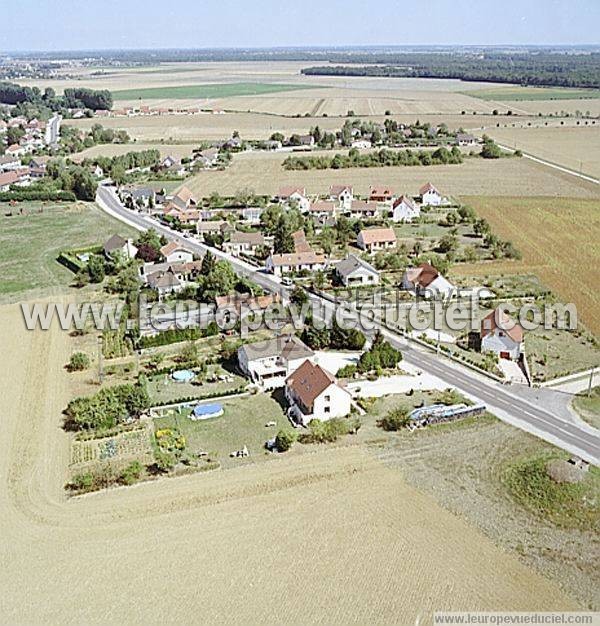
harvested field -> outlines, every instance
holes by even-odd
[[[131,152],[136,152],[151,149],[158,149],[163,158],[169,155],[179,158],[190,157],[194,148],[197,147],[197,144],[174,144],[152,143],[141,143],[136,142],[127,144],[100,144],[71,155],[71,159],[77,163],[87,158],[90,159],[100,156],[107,157],[119,156]]]
[[[68,437],[59,430],[60,412],[73,392],[68,374],[61,368],[71,350],[68,336],[60,331],[25,332],[16,306],[0,308],[2,347],[11,357],[0,364],[0,379],[12,381],[3,391],[5,421],[0,432],[0,529],[4,559],[0,582],[4,592],[0,608],[3,623],[55,623],[194,622],[201,614],[204,621],[238,621],[249,614],[255,623],[280,623],[282,611],[289,623],[413,623],[419,616],[425,623],[434,610],[574,610],[579,606],[555,585],[497,547],[479,531],[437,505],[432,498],[407,485],[396,470],[388,469],[356,449],[330,449],[310,455],[284,456],[262,465],[161,481],[67,500],[61,488],[68,459]],[[165,594],[165,577],[177,592]],[[303,580],[302,597],[296,592],[299,578]],[[474,457],[470,448],[464,459]]]
[[[587,99],[600,99],[600,90],[596,89],[563,88],[561,87],[541,87],[509,85],[511,86],[501,86],[489,87],[485,89],[475,89],[465,92],[468,96],[491,101],[533,101]]]
[[[259,193],[275,193],[280,186],[298,184],[306,186],[308,193],[325,193],[332,183],[353,184],[357,194],[366,194],[371,184],[391,185],[398,193],[416,194],[425,181],[431,181],[446,195],[499,195],[514,196],[516,189],[523,196],[564,196],[588,198],[600,198],[600,190],[598,186],[534,163],[526,159],[510,158],[493,161],[476,158],[468,159],[460,165],[400,167],[358,168],[331,170],[286,171],[280,165],[288,155],[284,153],[247,153],[234,156],[232,163],[225,171],[211,171],[201,172],[186,183],[197,195],[208,195],[215,190],[223,195],[234,194],[237,190],[247,187]]]
[[[479,264],[482,273],[489,273],[493,266],[496,272],[516,273],[520,271],[534,273],[565,302],[574,302],[577,306],[580,320],[597,336],[600,331],[600,296],[597,289],[600,278],[600,201],[574,198],[562,198],[558,200],[550,198],[496,197],[470,197],[462,196],[462,200],[474,207],[479,215],[486,218],[500,237],[512,241],[523,254],[523,260],[515,262],[505,261],[498,264]],[[474,274],[474,266],[464,265],[462,271],[466,274]],[[579,277],[575,282],[573,276]]]
[[[600,179],[600,126],[576,127],[571,126],[564,128],[497,128],[487,130],[488,134],[499,142],[514,148],[518,148],[539,157]]]
[[[506,101],[501,103],[508,108],[514,107],[513,110],[520,109],[535,115],[539,113],[556,116],[561,115],[565,112],[574,115],[578,110],[587,116],[600,117],[600,98],[594,99],[571,99],[549,100],[523,101]]]

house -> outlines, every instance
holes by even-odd
[[[263,207],[244,207],[241,211],[241,216],[242,220],[250,224],[254,225],[258,225],[260,222],[260,218],[263,211]]]
[[[206,235],[224,235],[230,232],[234,231],[234,227],[228,222],[224,220],[213,220],[211,221],[198,221],[196,227],[196,231],[201,241],[203,241]]]
[[[421,201],[424,206],[438,206],[442,204],[443,199],[439,191],[429,182],[423,185],[419,191],[419,195],[421,196]]]
[[[397,240],[396,235],[393,229],[388,227],[389,228],[376,228],[364,229],[359,232],[357,239],[357,245],[362,249],[370,253],[393,248],[396,246]]]
[[[379,210],[376,202],[370,202],[362,200],[352,200],[348,208],[344,211],[349,217],[359,219],[368,219],[377,217]]]
[[[258,296],[254,296],[249,293],[236,293],[228,295],[215,297],[215,305],[217,311],[230,310],[235,310],[240,315],[254,311],[263,311],[270,306],[279,302],[279,294],[266,294]]]
[[[313,251],[297,253],[271,254],[266,261],[266,270],[278,276],[291,272],[296,272],[304,270],[312,272],[321,270],[325,268],[325,259],[324,255],[317,254]]]
[[[333,201],[337,201],[342,208],[349,209],[353,199],[354,199],[353,192],[353,187],[348,185],[332,185],[329,189],[329,199]]]
[[[280,188],[277,193],[276,198],[279,202],[288,204],[295,201],[302,212],[308,212],[310,207],[310,202],[306,196],[306,188],[289,186]]]
[[[106,258],[110,260],[115,258],[115,254],[120,254],[127,259],[132,259],[136,256],[138,249],[133,243],[132,239],[126,239],[114,233],[106,242],[103,247],[103,251]]]
[[[172,201],[178,205],[179,207],[184,209],[197,206],[197,201],[194,195],[188,188],[184,186],[173,196]]]
[[[369,200],[373,202],[381,202],[386,203],[391,202],[394,197],[394,193],[391,188],[384,186],[371,186],[369,192]]]
[[[223,250],[231,254],[238,255],[242,253],[254,255],[258,248],[265,245],[265,240],[263,234],[259,232],[246,232],[236,231],[231,234],[229,241],[223,243]]]
[[[303,253],[312,252],[312,248],[311,248],[309,243],[306,239],[306,235],[303,229],[299,229],[291,234],[293,240],[294,246],[294,251],[299,254]]]
[[[213,166],[217,163],[219,155],[219,151],[215,148],[210,148],[212,149],[207,149],[200,152],[195,159],[194,163],[198,164],[205,168],[208,168]]]
[[[168,155],[159,162],[159,169],[166,170],[171,168],[175,166],[179,166],[182,162],[177,158],[173,156]]]
[[[164,271],[158,271],[147,275],[146,280],[146,284],[152,289],[158,292],[159,297],[163,297],[167,295],[181,291],[185,287],[184,283],[176,274],[172,267]]]
[[[379,273],[372,265],[355,255],[349,254],[347,257],[335,265],[335,270],[336,274],[345,286],[368,285],[378,285],[380,278]]]
[[[308,134],[309,135],[299,135],[298,137],[300,146],[312,147],[315,143],[315,139],[312,135]]]
[[[237,352],[239,366],[242,372],[255,383],[260,385],[267,390],[283,387],[288,376],[297,370],[306,360],[314,358],[314,352],[294,335],[283,335],[264,341],[242,345]]]
[[[19,157],[25,155],[28,151],[26,147],[16,144],[12,144],[6,148],[5,153],[6,155],[14,157]]]
[[[134,207],[149,207],[150,205],[154,205],[156,197],[156,191],[151,187],[145,187],[127,186],[121,188],[119,194],[123,200],[129,198]]]
[[[477,139],[473,135],[465,133],[457,133],[456,138],[457,145],[462,146],[473,146],[477,144]]]
[[[20,179],[18,172],[14,170],[0,173],[0,192],[6,192],[10,190],[10,186],[18,183]]]
[[[397,222],[410,222],[420,216],[420,209],[410,197],[402,195],[392,203],[392,221]]]
[[[48,156],[38,156],[32,158],[29,163],[29,168],[32,169],[46,170],[47,164],[51,157]]]
[[[346,416],[351,412],[352,399],[350,393],[343,388],[332,374],[320,366],[307,359],[292,374],[288,376],[285,382],[285,396],[290,405],[288,413],[293,420],[301,425],[306,426],[314,419],[326,421],[332,418]]]
[[[367,139],[361,138],[362,139],[357,139],[352,141],[351,143],[351,147],[357,149],[369,149],[373,146],[372,145],[371,141]]]
[[[162,255],[168,263],[183,262],[193,262],[193,253],[188,250],[183,246],[175,241],[172,241],[161,247],[160,251]]]
[[[456,287],[443,277],[435,267],[428,263],[423,263],[415,268],[408,268],[404,274],[401,283],[401,288],[407,290],[414,291],[415,295],[426,297],[440,297],[447,298],[452,296],[456,291]]]
[[[524,331],[522,327],[514,321],[503,311],[500,306],[483,318],[480,331],[481,341],[481,352],[491,352],[497,354],[499,358],[515,360],[519,360],[524,351]]]
[[[7,171],[14,170],[21,167],[21,162],[19,156],[15,155],[7,154],[0,157],[0,171]]]
[[[319,200],[311,203],[309,211],[311,216],[318,217],[330,217],[335,215],[337,210],[336,203],[333,201]]]

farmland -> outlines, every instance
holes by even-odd
[[[92,204],[55,205],[28,203],[18,207],[2,206],[0,241],[2,252],[0,256],[0,268],[3,278],[0,284],[0,296],[4,299],[12,299],[32,290],[46,294],[52,291],[62,291],[73,279],[73,273],[55,261],[61,250],[101,244],[116,232],[124,235],[133,232],[121,223],[114,220]],[[6,217],[7,212],[13,212],[12,216]],[[22,206],[24,214],[18,214]]]
[[[280,186],[292,184],[306,186],[308,193],[326,193],[332,183],[352,184],[357,194],[367,194],[370,185],[390,185],[399,193],[416,194],[423,183],[429,180],[435,183],[442,193],[453,195],[498,195],[513,196],[516,188],[522,196],[565,196],[587,198],[596,198],[600,196],[600,191],[597,186],[551,170],[526,160],[516,158],[493,161],[481,159],[467,159],[462,165],[447,165],[420,167],[354,168],[336,172],[330,170],[290,171],[283,170],[281,163],[288,155],[284,153],[248,153],[234,156],[231,166],[224,171],[204,171],[185,183],[197,195],[210,195],[214,190],[223,195],[233,195],[237,190],[247,187],[258,193],[275,193]]]
[[[181,99],[195,99],[222,98],[236,96],[256,95],[310,88],[310,86],[298,85],[251,83],[224,83],[226,84],[180,85],[158,87],[136,88],[113,91],[113,97],[116,101],[129,100],[150,100],[170,98]]]
[[[1,362],[0,376],[13,382],[4,392],[6,419],[0,432],[0,478],[1,532],[6,539],[6,563],[0,577],[5,594],[1,611],[7,621],[41,622],[51,614],[54,620],[93,623],[103,621],[188,621],[200,605],[204,619],[219,620],[224,615],[252,614],[254,622],[274,622],[274,610],[285,610],[288,621],[304,623],[326,618],[328,623],[414,621],[418,615],[427,620],[435,608],[497,610],[574,610],[579,606],[554,584],[493,544],[489,538],[457,516],[439,507],[432,497],[406,484],[398,470],[387,468],[355,448],[286,456],[265,464],[144,484],[131,489],[117,489],[70,501],[59,491],[68,458],[67,435],[58,428],[62,409],[73,392],[68,374],[58,364],[66,362],[70,349],[69,337],[57,329],[46,332],[25,332],[17,306],[1,309],[3,347],[15,358]],[[154,575],[158,565],[177,588],[177,594],[164,593],[164,575]],[[305,578],[303,592],[312,601],[299,603],[295,584],[299,577]],[[79,584],[82,579],[93,582],[94,594]],[[32,536],[36,541],[36,559],[30,558]],[[31,602],[31,587],[37,588],[36,602]],[[449,571],[452,575],[452,586],[444,584]],[[253,585],[246,584],[251,571]]]
[[[563,302],[575,302],[580,318],[596,335],[600,332],[600,299],[597,288],[600,280],[600,250],[597,244],[600,240],[599,201],[567,198],[482,197],[466,197],[462,200],[474,207],[480,216],[485,217],[498,235],[513,242],[523,255],[523,261],[502,262],[496,271],[508,273],[524,272],[537,274],[545,285],[551,288]],[[480,268],[482,273],[489,271],[490,264],[482,264]],[[474,268],[466,266],[464,272],[472,272]]]
[[[592,89],[577,89],[554,87],[503,86],[501,87],[493,87],[485,89],[474,89],[464,93],[465,95],[490,101],[534,101],[588,99],[596,99],[600,98],[600,90]]]

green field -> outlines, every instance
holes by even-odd
[[[263,444],[282,428],[290,428],[289,423],[280,406],[271,396],[264,394],[252,395],[217,401],[223,406],[224,412],[223,416],[200,421],[191,421],[188,416],[191,410],[185,409],[177,412],[173,411],[170,416],[154,419],[155,430],[166,428],[177,428],[186,439],[186,452],[190,453],[207,452],[210,458],[219,462],[225,467],[238,465],[243,462],[254,462],[268,457]],[[248,459],[229,458],[230,452],[241,449],[246,444],[250,454]],[[278,424],[274,427],[264,427],[268,421],[274,421]]]
[[[588,89],[555,88],[541,87],[528,87],[509,86],[461,92],[466,95],[488,101],[523,101],[579,99],[595,99],[600,98],[600,90]]]
[[[190,99],[219,98],[250,95],[260,95],[285,91],[289,91],[314,88],[310,85],[272,84],[257,83],[232,83],[228,84],[208,84],[130,89],[113,91],[113,97],[115,101],[124,100],[147,99]]]
[[[36,289],[43,289],[68,286],[73,278],[73,273],[55,261],[61,250],[79,248],[104,243],[112,234],[131,235],[135,232],[106,215],[97,207],[91,204],[63,205],[45,205],[40,213],[41,203],[23,203],[15,207],[0,203],[0,272],[2,276],[0,283],[0,298],[9,300],[17,294]],[[18,214],[22,208],[24,214]]]

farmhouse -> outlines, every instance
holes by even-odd
[[[343,417],[349,414],[351,409],[351,395],[339,385],[335,377],[322,367],[313,363],[309,360],[305,360],[285,381],[285,396],[290,405],[288,412],[292,419],[305,427],[314,419],[325,421],[335,417]]]
[[[107,240],[103,247],[103,251],[106,258],[110,260],[115,258],[115,254],[121,254],[127,259],[132,259],[136,256],[138,249],[133,243],[131,239],[126,239],[116,234]]]
[[[368,285],[374,285],[379,284],[380,277],[378,272],[372,265],[355,255],[349,254],[345,259],[336,264],[335,271],[340,280],[345,286]]]
[[[424,297],[441,297],[446,298],[452,296],[456,289],[450,282],[441,275],[435,267],[428,263],[423,263],[415,268],[408,268],[404,273],[401,284],[402,289],[413,291],[416,295]]]
[[[310,207],[310,202],[306,196],[306,191],[304,187],[287,186],[279,189],[277,193],[276,198],[279,202],[284,203],[296,202],[299,208],[303,212],[308,212]]]
[[[223,249],[228,253],[237,255],[242,253],[249,254],[255,254],[258,248],[265,245],[265,239],[262,233],[258,232],[253,232],[249,233],[238,231],[236,231],[231,234],[229,241],[223,243]]]
[[[438,206],[442,204],[443,199],[441,195],[437,189],[429,182],[423,185],[419,191],[421,197],[421,201],[424,206]]]
[[[306,252],[296,253],[272,254],[266,259],[266,270],[278,276],[292,272],[298,272],[304,270],[311,272],[321,270],[325,268],[325,257],[311,250]]]
[[[397,222],[410,222],[420,216],[420,209],[410,197],[403,195],[393,202],[392,209],[392,221]]]
[[[350,209],[351,203],[354,198],[353,191],[353,187],[348,185],[332,185],[329,189],[329,199],[335,202],[338,202],[341,207],[345,209]]]
[[[193,262],[193,253],[188,250],[183,246],[175,241],[171,241],[162,247],[160,251],[162,255],[168,263],[183,262]]]
[[[392,228],[372,228],[368,229],[364,229],[359,232],[357,239],[357,245],[362,249],[370,253],[373,253],[382,250],[390,249],[395,247],[397,240],[395,232]]]
[[[285,335],[264,341],[243,345],[238,350],[238,363],[241,371],[253,381],[267,390],[283,387],[287,377],[295,371],[305,360],[314,358],[314,352],[294,335]]]
[[[369,193],[369,200],[373,202],[390,202],[394,196],[394,192],[389,187],[381,186],[371,186]]]
[[[524,352],[524,332],[522,327],[514,321],[503,311],[500,306],[483,318],[480,331],[481,341],[481,352],[491,352],[496,354],[501,358],[514,360],[518,360]]]

